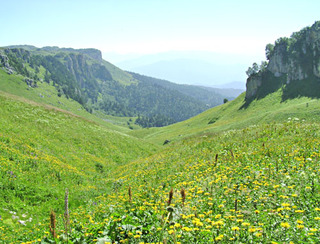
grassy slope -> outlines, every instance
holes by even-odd
[[[244,93],[235,100],[206,112],[189,120],[163,128],[153,128],[130,132],[135,136],[160,144],[167,139],[176,142],[156,153],[155,147],[145,142],[108,129],[97,124],[51,108],[29,102],[25,103],[5,94],[0,95],[0,127],[1,205],[8,210],[0,209],[0,240],[5,242],[44,239],[49,238],[47,217],[49,207],[57,211],[57,228],[61,239],[64,228],[62,222],[64,188],[69,188],[72,225],[73,232],[70,237],[74,241],[80,237],[89,242],[96,240],[129,240],[133,243],[162,241],[191,243],[197,241],[207,243],[221,240],[225,243],[230,243],[274,241],[299,243],[316,242],[320,236],[319,211],[319,135],[319,100],[302,97],[281,103],[282,91],[280,90],[252,103],[245,109],[240,109],[244,104]],[[0,85],[4,89],[10,89],[3,81],[15,86],[8,91],[40,102],[42,98],[30,88],[27,95],[20,89],[25,85],[18,76],[10,76],[11,81],[2,79]],[[173,188],[173,217],[166,210],[169,190]],[[25,228],[12,218],[13,214],[23,219],[34,218]],[[183,186],[187,195],[184,206],[179,191]],[[128,189],[130,185],[133,201],[129,202]],[[300,121],[292,120],[288,123],[288,118],[298,117]],[[9,77],[0,70],[0,77]],[[10,215],[9,210],[18,212]],[[165,222],[166,217],[173,225]],[[21,217],[25,212],[28,217]]]
[[[0,171],[1,175],[0,186],[1,190],[0,205],[4,207],[0,209],[0,214],[4,222],[9,228],[6,232],[19,231],[20,226],[16,221],[12,221],[11,217],[3,208],[13,210],[21,215],[27,213],[27,216],[41,222],[48,209],[52,208],[59,212],[56,208],[58,202],[63,202],[64,189],[68,188],[71,194],[70,200],[74,206],[83,204],[94,196],[110,191],[114,183],[113,173],[114,169],[135,159],[154,153],[156,147],[147,143],[119,132],[111,130],[96,123],[59,110],[31,102],[20,101],[1,92],[0,97]],[[28,227],[33,226],[35,222],[28,224]]]
[[[18,75],[9,75],[4,71],[0,68],[0,90],[20,97],[21,99],[24,98],[31,100],[37,103],[49,105],[53,106],[80,116],[96,122],[110,129],[125,133],[131,131],[123,120],[123,118],[113,117],[110,116],[107,120],[113,122],[111,123],[106,122],[104,119],[100,119],[101,115],[95,116],[87,112],[80,104],[76,102],[71,99],[68,99],[64,96],[58,97],[57,90],[53,87],[44,82],[38,82],[38,87],[34,88],[28,87],[26,83],[23,81],[23,77]],[[116,124],[121,126],[114,125]]]
[[[245,93],[242,94],[234,100],[223,105],[210,109],[203,113],[188,120],[162,128],[153,128],[136,131],[132,131],[130,134],[158,144],[162,144],[166,140],[176,141],[189,136],[208,133],[214,133],[231,129],[237,129],[261,123],[267,123],[273,121],[284,122],[291,118],[297,117],[300,119],[304,119],[310,122],[319,120],[318,116],[320,107],[320,103],[318,99],[313,99],[305,97],[302,97],[282,102],[282,91],[281,89],[276,92],[271,94],[260,100],[255,100],[249,105],[247,109],[243,109]],[[210,124],[213,119],[215,122]]]
[[[114,80],[126,85],[132,84],[133,83],[137,83],[138,81],[133,78],[132,75],[124,71],[123,71],[117,67],[108,62],[104,60],[102,61],[103,65],[105,65],[108,70],[112,76],[112,77]]]
[[[79,207],[71,206],[72,231],[68,239],[75,241],[79,238],[86,243],[119,241],[131,243],[154,243],[158,242],[177,243],[270,243],[274,240],[278,243],[316,243],[320,237],[319,173],[320,169],[319,164],[320,128],[318,123],[308,123],[300,121],[292,121],[284,124],[271,123],[266,125],[254,126],[239,130],[233,130],[203,137],[195,137],[180,141],[151,156],[120,166],[113,171],[114,191],[91,199],[87,204]],[[48,233],[48,221],[37,226],[38,230],[25,235],[15,234],[20,240],[41,240],[52,239]],[[61,213],[59,214],[57,226],[58,240],[62,243],[64,230]],[[169,208],[167,199],[172,188],[173,195]],[[59,200],[55,210],[63,209],[63,201]],[[185,199],[180,195],[183,188],[186,195]],[[11,232],[4,240],[8,240],[12,236]],[[130,186],[131,194],[127,193]]]

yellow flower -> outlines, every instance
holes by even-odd
[[[297,220],[298,225],[299,224],[303,224],[305,222],[301,220]]]
[[[233,229],[231,230],[235,231],[239,231],[241,229],[239,227],[235,226],[231,228]]]
[[[174,233],[174,230],[169,230],[168,232],[170,235]]]
[[[281,205],[284,207],[289,207],[291,205],[288,203],[282,203]]]
[[[219,241],[223,239],[224,235],[220,235],[216,237],[215,240],[215,241]]]
[[[244,222],[243,221],[242,226],[250,226],[250,223],[246,222]]]
[[[315,228],[310,228],[311,233],[312,232],[316,232],[318,230]]]
[[[258,237],[262,236],[262,233],[259,232],[254,234],[256,235],[254,236]]]
[[[280,224],[282,226],[280,227],[286,228],[290,228],[290,224],[288,222],[284,222]]]
[[[253,227],[251,227],[247,230],[251,233],[252,233],[256,231],[257,230]]]
[[[304,227],[304,225],[297,224],[299,225],[295,226],[299,229],[303,229]]]
[[[177,223],[173,226],[177,228],[181,227],[182,226],[178,223]]]

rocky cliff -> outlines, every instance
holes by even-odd
[[[247,80],[247,86],[246,99],[254,98],[263,86],[268,86],[268,82],[263,78],[266,73],[270,72],[274,78],[282,78],[278,81],[284,82],[281,85],[289,84],[294,81],[302,81],[308,79],[316,79],[320,78],[320,21],[314,23],[311,27],[307,27],[298,32],[293,33],[290,38],[281,38],[276,41],[274,45],[268,44],[266,48],[266,53],[268,61],[267,67],[259,70],[255,70],[255,72],[251,72]]]

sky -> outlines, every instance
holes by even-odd
[[[271,43],[280,37],[288,36],[306,26],[312,25],[315,21],[320,20],[320,1],[312,0],[270,0],[266,1],[252,0],[226,0],[222,1],[208,0],[88,0],[0,0],[1,11],[0,16],[1,25],[0,46],[27,44],[39,47],[48,46],[53,46],[79,48],[96,48],[105,53],[111,53],[125,55],[142,55],[173,51],[203,51],[251,56],[255,59],[261,60],[265,58],[265,45]]]

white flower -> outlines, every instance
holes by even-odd
[[[23,225],[26,225],[25,221],[26,223],[26,221],[19,220],[18,222]]]

